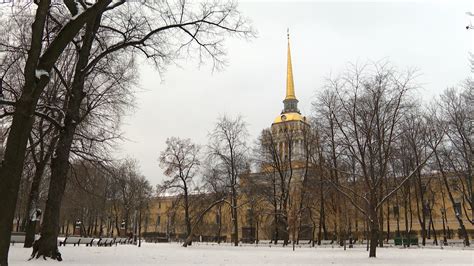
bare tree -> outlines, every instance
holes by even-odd
[[[356,66],[350,69],[340,77],[328,81],[328,87],[335,91],[337,98],[338,110],[330,110],[335,122],[337,138],[345,157],[356,162],[354,172],[349,174],[355,174],[362,185],[360,192],[342,183],[332,183],[335,188],[343,195],[367,218],[370,229],[370,248],[369,257],[376,257],[376,249],[379,239],[381,211],[384,203],[391,197],[425,164],[431,154],[426,151],[412,172],[402,177],[394,187],[387,188],[386,183],[395,144],[399,137],[400,123],[401,119],[406,113],[410,106],[408,99],[409,91],[415,87],[413,83],[414,72],[399,73],[387,64],[376,64],[371,67],[367,66],[360,68]],[[338,166],[336,170],[342,173],[346,172],[343,167]]]
[[[408,112],[401,122],[401,140],[399,141],[401,158],[399,159],[404,161],[405,175],[417,168],[420,164],[426,150],[427,144],[425,140],[429,138],[427,134],[428,127],[424,118],[422,111],[418,108],[414,108],[409,112]],[[417,217],[421,228],[422,245],[426,245],[427,229],[427,224],[426,219],[428,215],[427,202],[427,196],[429,185],[431,178],[422,175],[421,169],[419,169],[414,173],[413,185],[416,204]]]
[[[135,241],[138,245],[138,247],[142,247],[141,246],[142,225],[144,220],[143,218],[145,214],[149,207],[149,203],[152,199],[153,191],[152,187],[143,175],[138,175],[138,178],[133,180],[135,184],[136,188],[136,193],[135,212],[136,210],[135,219],[135,237],[136,235]],[[146,224],[145,227],[146,229]]]
[[[226,175],[212,160],[208,158],[203,165],[204,165],[203,174],[203,190],[213,195],[213,200],[214,202],[228,197],[229,192],[226,186]],[[216,205],[216,224],[217,222],[216,235],[217,243],[221,244],[222,238],[221,236],[223,224],[222,221],[223,211],[222,213],[223,205],[227,202],[223,201]]]
[[[224,116],[219,118],[214,129],[210,134],[210,138],[208,148],[208,156],[216,161],[218,166],[221,171],[225,172],[226,178],[225,177],[226,186],[229,191],[231,211],[232,227],[232,241],[236,247],[239,243],[238,232],[238,207],[239,179],[240,175],[245,173],[248,169],[248,160],[246,139],[248,135],[246,125],[241,116],[234,118],[234,119]]]
[[[429,120],[432,124],[436,125],[438,129],[430,132],[442,141],[439,146],[434,146],[431,142],[430,144],[435,156],[435,167],[441,175],[442,180],[453,209],[456,218],[459,223],[466,247],[470,245],[469,236],[463,221],[463,217],[472,224],[474,224],[473,197],[473,148],[472,141],[473,133],[473,128],[472,93],[473,90],[472,81],[467,80],[462,90],[447,89],[441,97],[441,101],[436,103],[437,108],[433,108],[430,114]]]
[[[474,146],[473,141],[474,133],[474,97],[474,81],[468,79],[462,84],[462,88],[457,91],[453,89],[448,89],[441,97],[441,110],[443,118],[447,124],[446,136],[449,142],[449,146],[453,151],[449,153],[445,153],[448,161],[450,172],[454,173],[459,178],[460,184],[457,189],[463,196],[463,204],[466,218],[474,225],[474,186],[473,182],[474,168]],[[467,209],[472,210],[469,216]]]
[[[318,129],[313,123],[314,128],[306,127],[302,127],[302,131],[300,135],[300,139],[301,147],[300,154],[302,161],[300,167],[303,171],[300,178],[300,185],[299,192],[297,195],[298,199],[295,201],[297,205],[296,210],[296,216],[297,226],[294,226],[294,231],[297,231],[293,235],[295,241],[293,241],[293,251],[295,243],[299,243],[303,223],[311,219],[310,210],[312,206],[311,202],[315,200],[311,192],[317,190],[318,183],[317,174],[321,174],[319,170],[320,160],[319,153],[320,147]],[[312,242],[314,242],[314,222],[313,224]],[[302,218],[306,216],[306,219]]]
[[[166,139],[166,144],[167,146],[165,150],[161,152],[159,160],[160,161],[160,165],[164,170],[164,174],[170,178],[164,181],[161,187],[161,190],[166,191],[166,190],[177,191],[182,195],[184,202],[184,206],[186,230],[186,239],[191,232],[190,201],[189,195],[192,189],[192,180],[198,171],[200,163],[199,156],[200,147],[196,144],[192,143],[190,139],[182,139],[174,137]]]
[[[283,245],[287,245],[289,238],[289,228],[290,198],[293,194],[291,190],[292,181],[294,173],[293,165],[294,161],[293,155],[295,151],[293,145],[295,142],[296,134],[293,134],[293,131],[286,129],[283,137],[277,138],[277,133],[273,134],[270,128],[262,131],[261,137],[258,150],[261,166],[265,181],[264,180],[262,191],[273,208],[274,222],[274,244],[277,244],[278,239],[282,237],[284,242]],[[280,150],[281,143],[288,143],[285,150]]]
[[[329,190],[326,197],[329,209],[325,211],[325,199],[321,198],[321,204],[320,211],[321,215],[325,215],[330,213],[331,210],[334,215],[333,221],[334,223],[334,233],[338,234],[333,237],[337,237],[342,241],[341,235],[342,231],[342,227],[341,212],[342,202],[339,196],[329,184],[333,183],[337,185],[342,182],[344,178],[349,176],[343,174],[343,170],[347,170],[354,178],[353,171],[347,169],[342,169],[343,156],[345,151],[345,146],[340,144],[340,137],[337,133],[337,121],[334,114],[338,113],[341,108],[336,88],[339,86],[335,80],[328,80],[326,87],[318,96],[318,100],[313,103],[313,108],[316,114],[318,127],[320,132],[320,148],[319,152],[320,166],[326,169],[320,171],[320,192],[323,193],[323,187]],[[318,238],[321,239],[321,227],[324,227],[325,217],[321,216],[322,219]],[[353,160],[348,159],[347,161],[353,164]],[[322,179],[326,179],[324,182]]]

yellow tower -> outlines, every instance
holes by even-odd
[[[286,95],[285,100],[291,99],[296,99],[294,87],[293,73],[292,69],[291,52],[290,48],[289,31],[287,34],[288,41],[287,50],[287,78],[286,91]]]
[[[287,55],[287,70],[286,91],[286,95],[283,101],[284,105],[284,108],[279,116],[274,120],[274,124],[283,122],[292,121],[301,121],[305,122],[305,117],[303,117],[297,107],[298,101],[295,95],[294,80],[293,75],[291,54],[290,45],[289,30],[287,36],[288,40]]]

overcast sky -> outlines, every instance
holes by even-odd
[[[416,81],[423,86],[419,91],[420,98],[427,101],[449,86],[453,86],[471,75],[468,60],[469,52],[473,51],[474,31],[466,31],[465,26],[469,24],[469,18],[464,12],[474,11],[472,1],[371,1],[367,2],[351,1],[309,1],[305,2],[261,1],[244,1],[239,4],[240,11],[250,19],[259,36],[251,41],[232,39],[227,41],[228,65],[223,71],[212,73],[210,66],[197,67],[194,62],[180,62],[180,67],[169,66],[163,81],[152,67],[144,65],[140,70],[140,91],[137,95],[137,109],[125,119],[124,132],[128,140],[121,144],[117,157],[131,157],[138,160],[143,174],[155,185],[164,178],[158,163],[159,154],[165,147],[165,138],[173,136],[191,139],[195,142],[203,145],[207,144],[207,136],[219,116],[225,114],[232,116],[242,115],[247,123],[250,134],[249,143],[253,142],[263,128],[269,127],[282,108],[286,82],[286,29],[290,27],[292,56],[296,95],[299,100],[299,108],[303,115],[311,115],[311,103],[324,82],[325,77],[342,71],[348,62],[365,62],[369,60],[388,59],[399,69],[418,68],[420,76]]]

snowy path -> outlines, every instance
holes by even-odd
[[[290,247],[249,246],[237,247],[232,247],[228,245],[207,245],[198,243],[186,249],[175,243],[162,243],[160,244],[144,244],[141,248],[131,245],[125,245],[114,247],[79,247],[67,246],[60,249],[63,255],[64,261],[60,263],[42,259],[27,261],[32,249],[25,249],[18,245],[12,246],[10,250],[10,265],[133,265],[188,265],[192,264],[211,265],[292,265],[416,265],[424,264],[429,265],[474,265],[474,249],[429,249],[413,248],[409,249],[391,248],[383,248],[377,249],[377,259],[369,259],[366,250],[362,247],[344,250],[340,248],[311,248],[307,247],[297,248],[294,253]]]

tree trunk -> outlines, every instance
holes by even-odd
[[[75,127],[72,123],[72,120],[69,116],[65,124],[66,125],[60,136],[55,154],[51,162],[51,172],[50,183],[47,202],[41,231],[41,237],[38,241],[39,248],[38,251],[37,256],[51,257],[53,259],[57,259],[58,251],[57,242],[61,204],[66,185],[69,166],[69,154],[73,139]]]
[[[383,206],[381,206],[379,210],[380,215],[379,218],[379,224],[380,232],[381,236],[383,235],[383,218],[384,220]],[[383,247],[383,241],[382,237],[378,238],[379,247]]]
[[[290,232],[289,228],[288,213],[285,213],[285,214],[282,220],[283,222],[283,226],[281,226],[285,229],[284,234],[284,241],[283,246],[287,246],[289,243],[289,238]]]
[[[69,234],[69,220],[66,220],[66,233],[65,231],[66,238]]]
[[[379,240],[379,226],[378,215],[377,210],[375,206],[377,205],[377,192],[375,189],[371,189],[370,194],[369,213],[370,235],[370,241],[369,258],[374,257],[376,257],[376,250]]]
[[[32,128],[33,120],[34,105],[32,99],[28,100],[20,99],[17,104],[6,146],[4,158],[0,172],[0,206],[2,206],[2,215],[0,215],[0,265],[8,265],[8,253],[10,245],[10,239],[12,227],[17,200],[23,166],[25,157],[26,147],[29,135]]]
[[[238,246],[239,241],[238,236],[238,227],[237,204],[237,193],[235,187],[236,186],[232,186],[232,202],[231,206],[232,210],[231,209],[232,219],[232,228],[233,226],[232,233],[232,240],[234,244],[234,246]]]
[[[184,184],[184,208],[185,214],[186,232],[186,237],[187,239],[191,232],[191,224],[189,212],[189,201],[187,187],[185,182]],[[187,245],[191,245],[192,244],[192,240],[191,242]]]
[[[435,245],[438,245],[438,240],[436,230],[435,228],[433,219],[432,214],[431,208],[430,207],[429,213],[430,217],[430,221],[429,223],[431,226],[433,232],[434,240]]]
[[[21,95],[15,106],[15,111],[8,136],[3,160],[0,170],[0,206],[2,206],[2,215],[0,215],[0,265],[8,265],[8,254],[12,227],[25,156],[27,143],[33,124],[35,107],[39,98],[39,93],[35,93],[35,88],[39,80],[35,78],[36,67],[41,54],[42,48],[43,31],[47,15],[49,9],[50,1],[40,1],[38,5],[32,27],[32,31],[31,44],[29,49],[24,71],[25,81]],[[44,83],[50,79],[43,76]]]
[[[256,219],[256,223],[255,234],[256,234],[255,239],[255,243],[258,244],[259,242],[259,219],[258,215]]]
[[[103,217],[101,216],[100,218],[99,231],[98,237],[102,237],[103,233]]]
[[[221,243],[221,239],[222,223],[222,218],[221,213],[222,205],[219,204],[217,208],[218,219],[217,223],[218,222],[217,239],[217,243],[219,244]]]
[[[376,257],[376,250],[379,240],[379,232],[377,215],[377,211],[376,209],[371,207],[370,223],[370,242],[369,253],[369,257]]]
[[[387,237],[386,235],[387,243],[390,239],[390,232],[391,234],[390,229],[390,203],[391,202],[387,201],[387,220],[386,218],[387,222]]]
[[[94,227],[93,231],[93,235],[96,236],[98,235],[97,227],[98,225],[98,215],[94,215],[94,224],[93,229]]]
[[[426,244],[426,220],[425,213],[424,198],[424,194],[421,181],[421,176],[418,172],[417,177],[417,186],[415,189],[415,196],[418,218],[420,224],[422,237],[422,245],[425,246]],[[421,210],[420,207],[420,203],[421,205]]]
[[[36,164],[36,167],[30,190],[27,208],[28,219],[27,219],[25,239],[24,248],[31,248],[35,239],[35,232],[37,221],[32,220],[34,212],[35,212],[38,206],[39,190],[42,177],[46,166],[47,160],[43,160],[38,164]]]
[[[138,230],[138,247],[141,247],[141,231],[142,215],[142,211],[140,207],[139,214]]]
[[[323,178],[322,171],[319,172],[321,172],[319,181],[320,195],[320,215],[318,233],[318,245],[321,245],[321,241],[322,237],[321,232],[322,230],[324,234],[324,239],[327,239],[327,233],[325,223],[325,207],[324,203],[323,186]]]
[[[277,245],[279,236],[279,220],[278,215],[275,209],[274,226],[274,244]]]
[[[318,243],[317,243],[319,247],[321,245],[322,231],[323,218],[323,214],[324,213],[320,212],[319,224],[318,229]]]
[[[376,257],[376,250],[378,242],[379,236],[378,228],[378,224],[373,222],[371,222],[370,225],[370,244],[369,253],[369,257]]]

